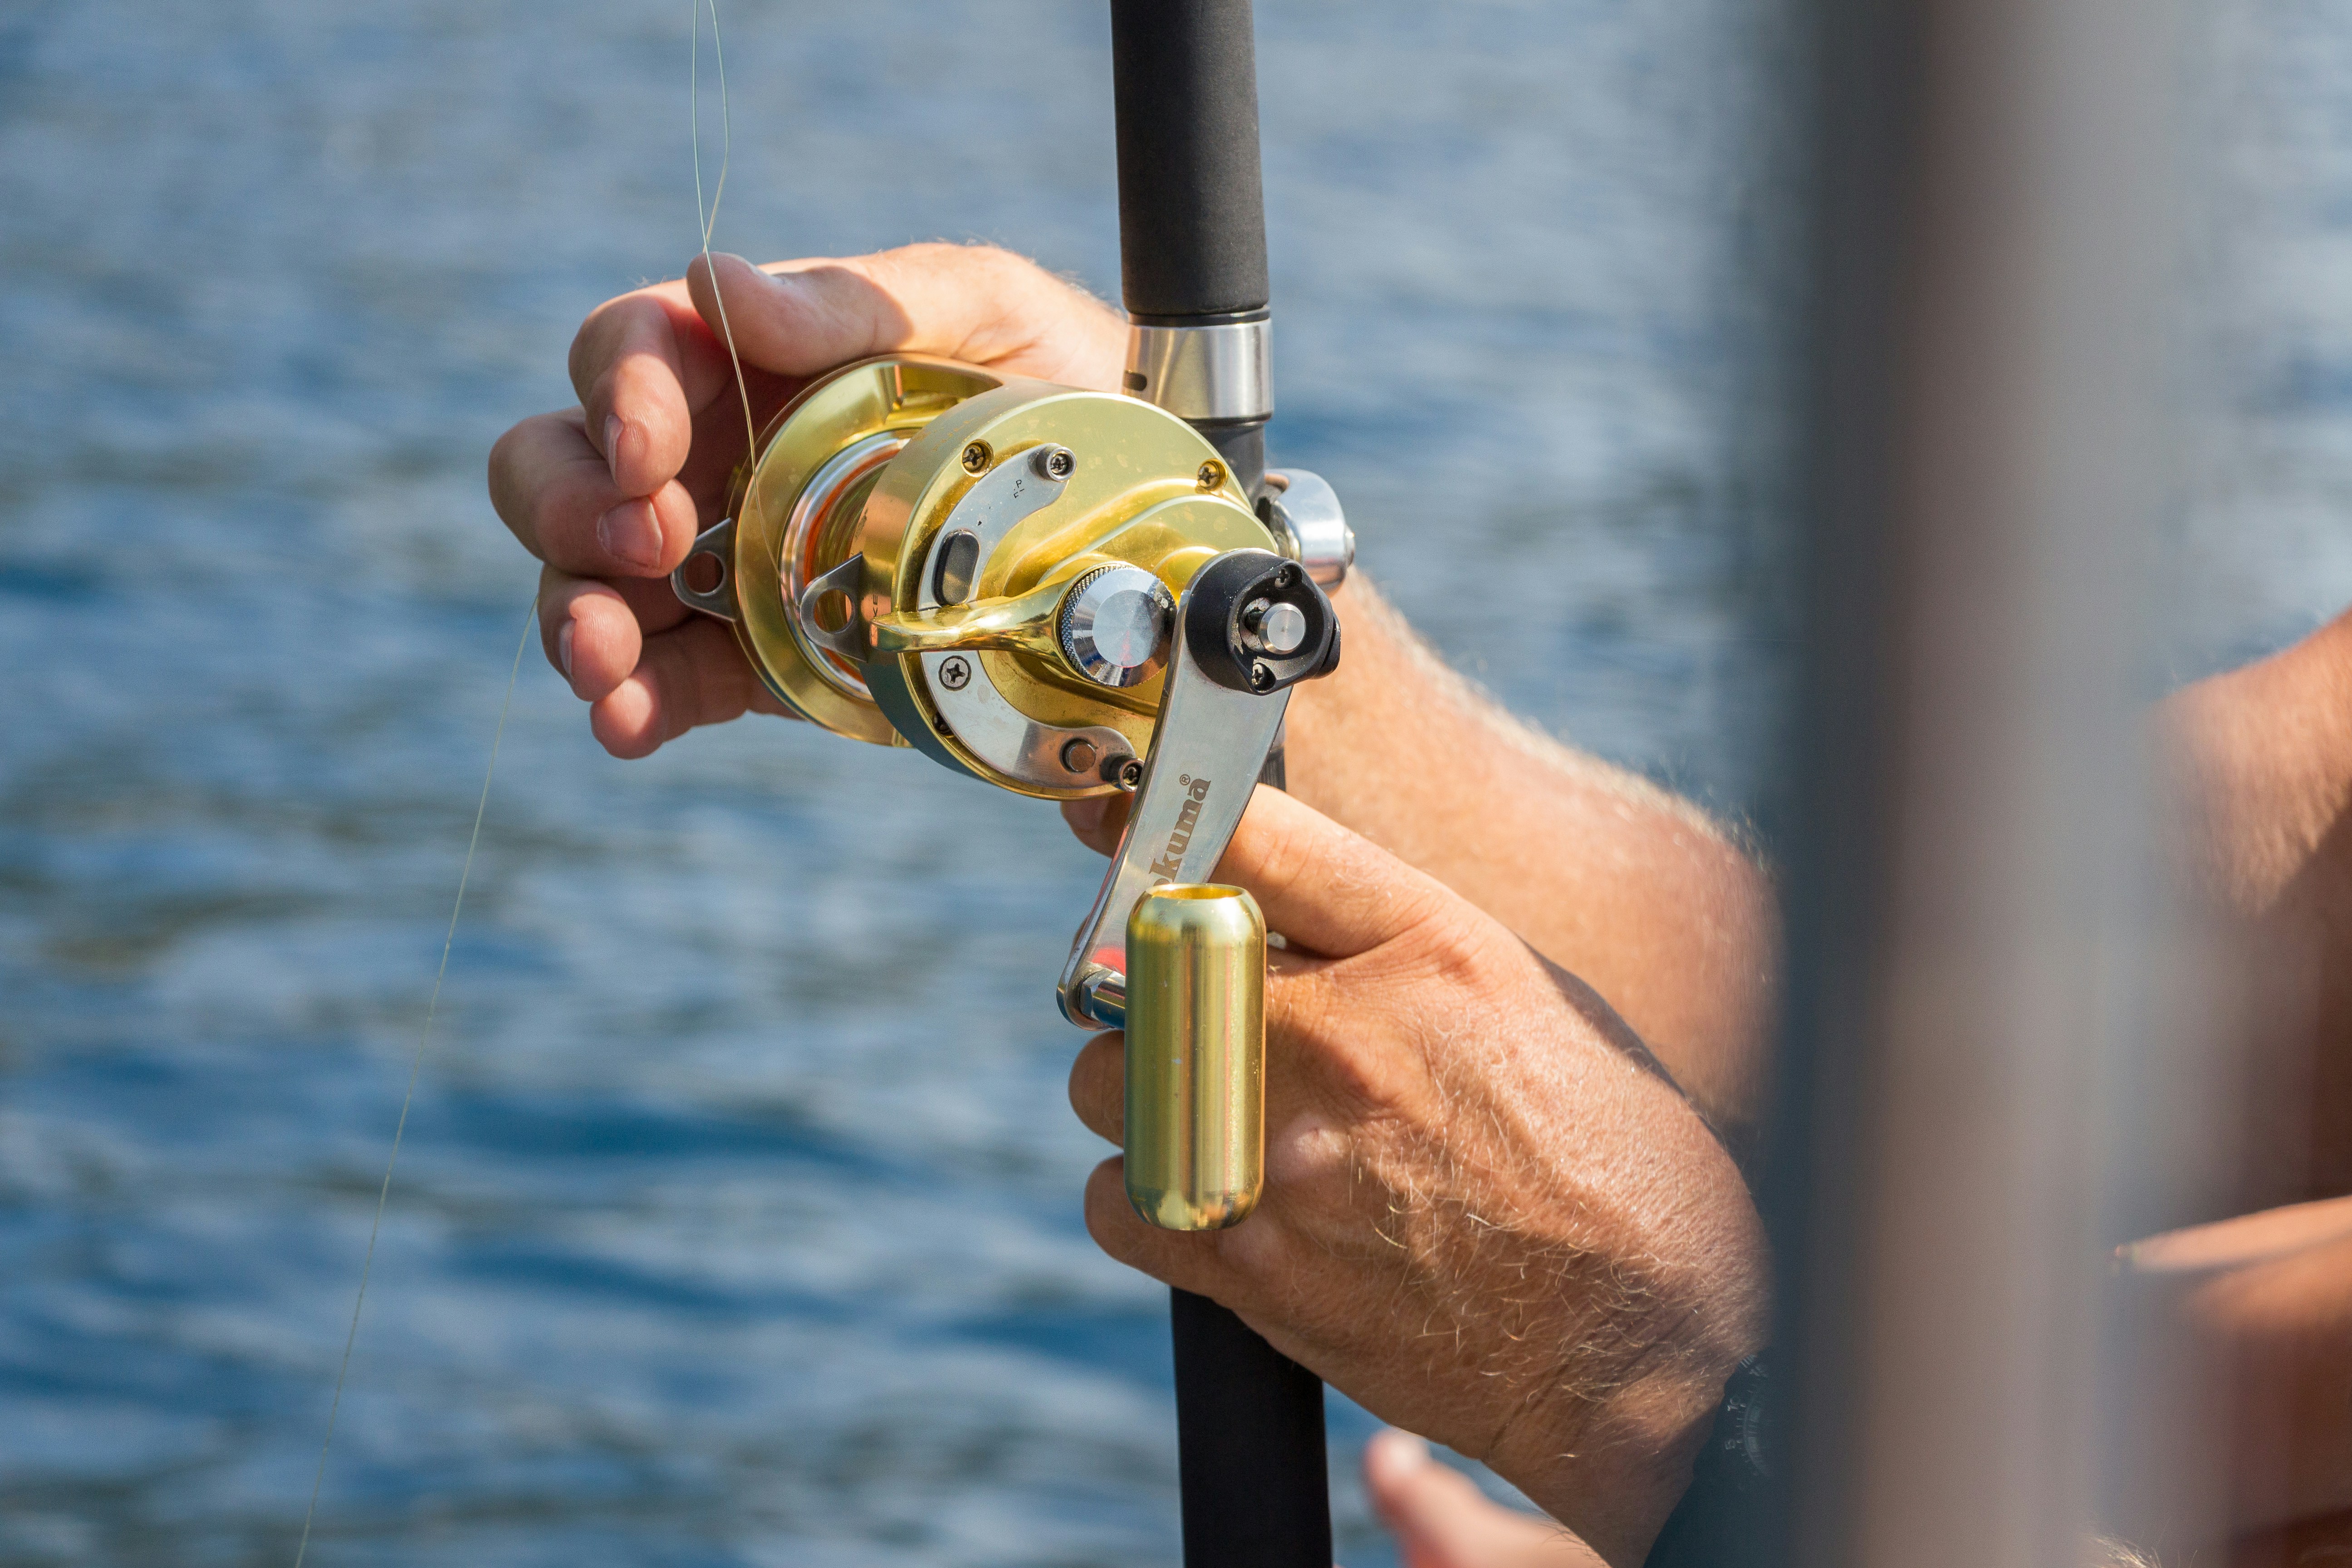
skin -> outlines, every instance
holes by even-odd
[[[779,714],[724,627],[679,605],[663,579],[683,561],[699,530],[718,521],[727,479],[747,448],[743,403],[728,351],[699,312],[719,313],[712,279],[725,291],[749,399],[759,424],[821,372],[894,348],[937,353],[1016,374],[1094,386],[1118,375],[1124,348],[1098,325],[1104,308],[1071,287],[1001,251],[924,245],[866,258],[795,261],[764,272],[732,256],[694,266],[688,279],[637,290],[603,304],[581,326],[569,363],[580,406],[524,420],[499,439],[489,457],[489,489],[494,507],[522,544],[545,563],[538,608],[545,653],[590,708],[593,734],[616,757],[642,757],[698,725],[722,722],[751,710]]]
[[[2184,1492],[2128,1497],[2118,1528],[2137,1540],[2161,1543],[2164,1562],[2227,1562],[2234,1568],[2352,1559],[2352,1198],[2280,1208],[2152,1237],[2120,1250],[2116,1296],[2138,1328],[2130,1346],[2137,1359],[2125,1385],[2139,1401],[2128,1418],[2141,1430],[2175,1434],[2188,1445],[2170,1474],[2190,1479]],[[2190,1519],[2175,1517],[2184,1498]]]
[[[892,349],[942,354],[1004,372],[1102,390],[1115,388],[1123,364],[1126,322],[1116,311],[1026,261],[990,247],[920,245],[866,257],[792,261],[760,269],[734,256],[601,305],[582,326],[569,363],[580,406],[522,421],[493,448],[488,484],[496,509],[524,546],[544,562],[539,616],[547,656],[587,703],[596,739],[617,757],[642,757],[696,726],[777,710],[723,627],[678,605],[663,581],[723,505],[725,481],[747,446],[742,404],[725,345],[711,326],[722,294],[758,425],[817,373]],[[1338,595],[1347,653],[1336,676],[1298,688],[1289,707],[1289,788],[1305,801],[1439,879],[1605,994],[1717,1126],[1736,1140],[1754,1126],[1777,944],[1769,882],[1730,838],[1687,803],[1530,731],[1479,695],[1429,651],[1360,575]],[[1429,755],[1448,759],[1443,773],[1414,764]]]
[[[2208,977],[2228,1058],[2241,1065],[2236,1121],[2213,1129],[2236,1148],[2234,1216],[2154,1237],[2120,1249],[2114,1304],[2138,1326],[2137,1366],[2126,1382],[2148,1402],[2128,1418],[2137,1428],[2186,1436],[2188,1469],[2214,1477],[2216,1494],[2190,1503],[2226,1540],[2181,1542],[2164,1523],[2180,1500],[2164,1489],[2126,1501],[2125,1534],[2166,1542],[2168,1560],[2269,1568],[2352,1559],[2352,631],[2351,612],[2278,655],[2184,688],[2158,705],[2150,721],[2158,770],[2172,812],[2164,835],[2179,899],[2214,961]],[[1400,1538],[1411,1564],[1563,1568],[1588,1561],[1578,1543],[1530,1526],[1435,1467],[1381,1468],[1368,1456],[1368,1478]],[[2085,1553],[2102,1565],[2152,1565],[2155,1560],[2105,1542]]]
[[[1295,692],[1287,723],[1288,788],[1300,799],[1435,877],[1605,995],[1737,1151],[1749,1149],[1762,1097],[1778,954],[1775,907],[1768,879],[1717,826],[1688,803],[1530,730],[1485,698],[1428,649],[1370,583],[1358,579],[1339,593],[1346,644],[1339,670]]]
[[[1693,1109],[1739,1148],[1754,1127],[1776,943],[1767,880],[1729,838],[1686,805],[1523,728],[1448,671],[1360,575],[1338,596],[1349,650],[1339,673],[1295,695],[1288,731],[1292,802],[1270,795],[1245,823],[1227,868],[1301,938],[1269,987],[1276,1177],[1263,1215],[1216,1237],[1171,1237],[1132,1220],[1110,1163],[1089,1186],[1089,1221],[1115,1257],[1218,1298],[1370,1407],[1492,1462],[1591,1542],[1495,1506],[1400,1435],[1367,1452],[1367,1482],[1412,1568],[1549,1568],[1635,1560],[1682,1484],[1684,1456],[1731,1361],[1755,1341],[1763,1265],[1751,1210]],[[2352,967],[2337,961],[2352,926],[2352,616],[2274,658],[2186,689],[2158,708],[2154,725],[2171,783],[2179,882],[2228,959],[2230,1024],[2250,1069],[2238,1218],[2127,1248],[2123,1286],[2158,1302],[2158,1354],[2201,1369],[2209,1396],[2227,1398],[2233,1563],[2281,1563],[2352,1552],[2352,1242],[2309,1240],[2310,1203],[2352,1192]],[[747,435],[813,374],[871,353],[908,348],[1084,387],[1114,386],[1125,337],[1118,315],[1021,259],[984,247],[929,247],[756,268],[734,257],[607,303],[583,324],[570,362],[581,406],[523,422],[493,452],[490,488],[501,516],[541,561],[544,644],[614,755],[642,756],[696,726],[774,709],[723,629],[680,608],[661,580],[711,521]],[[1080,1055],[1071,1094],[1091,1126],[1116,1136],[1118,1049],[1105,1039]],[[1095,802],[1069,813],[1079,836],[1106,848],[1118,820]],[[1633,1062],[1637,1036],[1688,1092],[1688,1107]],[[742,370],[709,324],[724,300]]]
[[[1556,1523],[1492,1504],[1465,1476],[1435,1462],[1425,1441],[1391,1429],[1376,1436],[1367,1447],[1363,1462],[1367,1490],[1378,1515],[1397,1538],[1402,1568],[1601,1568],[1602,1559]]]
[[[2251,1210],[2352,1193],[2352,1053],[2340,1048],[2352,1024],[2352,629],[2349,613],[2278,655],[2185,688],[2159,705],[2154,723],[2171,786],[2176,869],[2187,902],[2202,915],[2206,932],[2223,957],[2224,1026],[2245,1066],[2243,1126],[2231,1129],[2242,1150],[2235,1207]]]
[[[2151,723],[2174,814],[2166,837],[2179,895],[2220,957],[2215,988],[2244,1079],[2236,1216],[2149,1237],[2119,1249],[2115,1302],[2137,1324],[2137,1366],[2126,1382],[2150,1400],[2134,1425],[2188,1435],[2189,1468],[2214,1476],[2219,1491],[2202,1503],[2227,1540],[2182,1542],[2164,1522],[2178,1500],[2167,1491],[2126,1502],[2126,1534],[2166,1542],[2168,1560],[2274,1568],[2352,1558],[2352,1058],[2342,1049],[2352,1018],[2352,613],[2276,656],[2185,688],[2157,707]],[[1570,1568],[1591,1562],[1582,1544],[1489,1502],[1465,1481],[1426,1460],[1377,1448],[1367,1457],[1368,1484],[1413,1568]],[[2155,1559],[2102,1542],[2085,1558],[2113,1568],[2153,1568]]]
[[[2158,705],[2152,722],[2173,812],[2168,836],[2179,891],[2216,953],[2221,1025],[2242,1068],[2239,1125],[2236,1205],[2252,1212],[2137,1242],[2119,1254],[2120,1291],[2150,1329],[2138,1386],[2185,1389],[2224,1491],[2219,1508],[2235,1539],[2229,1560],[2249,1565],[2352,1558],[2352,613],[2276,656],[2185,688]]]
[[[2197,1368],[2206,1384],[2198,1402],[2226,1425],[2231,1521],[2240,1529],[2272,1530],[2352,1511],[2352,1197],[2281,1208],[2157,1237],[2126,1248],[2119,1263],[2158,1328],[2142,1350],[2149,1382],[2166,1366]]]
[[[1266,994],[1266,1183],[1250,1219],[1223,1232],[1174,1233],[1146,1225],[1127,1203],[1120,1158],[1099,1165],[1087,1186],[1087,1222],[1098,1245],[1119,1261],[1228,1305],[1272,1342],[1385,1419],[1489,1464],[1612,1563],[1637,1563],[1683,1486],[1692,1451],[1732,1365],[1760,1340],[1764,1310],[1762,1234],[1729,1156],[1598,995],[1463,898],[1288,795],[1261,788],[1218,869],[1219,879],[1247,889],[1290,946],[1274,956]],[[1118,1142],[1123,1107],[1123,1039],[1106,1034],[1083,1048],[1071,1076],[1071,1103],[1089,1129]]]
[[[1269,980],[1268,1192],[1256,1215],[1228,1232],[1183,1237],[1146,1227],[1127,1207],[1115,1159],[1088,1184],[1088,1225],[1114,1258],[1230,1305],[1276,1344],[1377,1413],[1493,1465],[1612,1563],[1636,1563],[1686,1482],[1689,1459],[1730,1368],[1760,1340],[1766,1268],[1759,1226],[1727,1144],[1752,1127],[1775,947],[1768,882],[1745,855],[1695,808],[1524,729],[1463,684],[1360,580],[1338,595],[1348,650],[1339,676],[1301,688],[1289,708],[1292,796],[1261,790],[1218,874],[1250,889],[1292,944]],[[541,636],[609,752],[640,757],[697,726],[773,710],[725,628],[682,609],[662,581],[718,512],[748,433],[816,373],[891,349],[931,353],[1068,384],[1111,389],[1123,365],[1124,320],[1030,263],[988,248],[922,246],[861,258],[753,267],[731,256],[601,306],[582,327],[570,363],[580,406],[519,424],[492,452],[489,489],[500,516],[542,563]],[[1089,1126],[1115,1140],[1121,1095],[1116,1036],[1080,1053],[1071,1099]],[[1472,1531],[1484,1500],[1434,1482],[1407,1487],[1416,1528],[1454,1512]],[[1100,842],[1117,827],[1098,807],[1072,814],[1081,836]],[[722,306],[742,363],[741,388],[716,322]],[[1417,762],[1445,755],[1443,780]]]

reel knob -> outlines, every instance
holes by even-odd
[[[1254,1210],[1264,1184],[1264,999],[1267,947],[1263,916],[1251,895],[1239,888],[1210,884],[1162,884],[1139,899],[1127,923],[1125,953],[1129,969],[1125,995],[1125,1187],[1131,1205],[1150,1225],[1176,1231],[1211,1231],[1238,1224]]]
[[[1149,679],[1164,667],[1176,601],[1155,574],[1136,565],[1115,565],[1100,568],[1081,579],[1065,600],[1058,628],[1059,646],[1068,661],[1089,679],[1106,687],[1129,688]]]

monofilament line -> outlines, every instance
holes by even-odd
[[[301,1568],[310,1536],[381,1229],[409,1113],[433,1031],[457,929],[487,809],[488,800],[523,656],[537,611],[536,595],[526,615],[500,710],[436,973],[415,1049],[382,1181],[319,1460],[294,1567]]]
[[[713,265],[710,247],[731,157],[731,121],[716,0],[689,0],[690,42],[690,105],[691,143],[701,255],[740,397],[747,431],[746,462],[756,455],[757,435],[746,380]],[[698,49],[700,16],[706,5],[710,18],[721,103],[722,138],[721,169],[706,209],[704,203],[699,146]]]

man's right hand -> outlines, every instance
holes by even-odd
[[[818,374],[893,350],[932,353],[1019,375],[1104,391],[1117,386],[1127,328],[1118,313],[1029,261],[993,248],[929,243],[849,259],[814,258],[755,267],[733,255],[695,260],[685,279],[620,295],[588,315],[571,347],[570,372],[580,405],[522,421],[497,442],[489,459],[489,489],[496,510],[525,547],[544,563],[538,608],[545,654],[590,708],[593,734],[613,755],[639,758],[689,729],[757,710],[779,712],[725,627],[680,605],[663,579],[683,561],[698,531],[720,520],[729,479],[746,452],[748,436]],[[721,304],[742,367],[742,392],[720,328]]]
[[[1637,1563],[1680,1497],[1729,1373],[1761,1343],[1769,1288],[1761,1224],[1732,1159],[1602,998],[1462,898],[1289,795],[1260,787],[1218,866],[1215,879],[1247,889],[1287,945],[1273,953],[1265,995],[1265,1194],[1247,1220],[1225,1230],[1181,1234],[1146,1225],[1127,1200],[1120,1158],[1098,1165],[1087,1189],[1088,1229],[1113,1258],[1229,1307],[1272,1343],[1377,1415],[1488,1464],[1613,1564]],[[1087,1126],[1115,1144],[1124,1133],[1124,1038],[1106,1033],[1081,1049],[1071,1076],[1071,1102]],[[1099,814],[1080,802],[1064,812],[1098,845]]]

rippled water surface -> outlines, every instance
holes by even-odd
[[[562,357],[578,315],[606,294],[678,269],[693,237],[684,5],[99,0],[0,12],[0,1561],[34,1564],[290,1563],[367,1230],[532,573],[481,499],[483,456],[512,418],[569,400]],[[959,782],[919,759],[753,721],[625,765],[604,758],[536,651],[527,658],[360,1335],[312,1560],[328,1563],[1168,1563],[1175,1477],[1162,1292],[1093,1251],[1076,1197],[1099,1149],[1067,1114],[1049,982],[1098,870],[1045,808]],[[1350,503],[1368,566],[1449,657],[1538,721],[1737,811],[1759,787],[1776,683],[1782,529],[1774,363],[1789,270],[1784,39],[1768,0],[1261,4],[1262,66],[1282,381],[1278,453],[1327,473]],[[1115,292],[1107,26],[1097,4],[727,4],[737,143],[719,243],[759,257],[843,253],[931,236],[997,239]],[[2185,536],[2204,572],[2181,666],[2274,645],[2352,593],[2351,26],[2315,2],[2218,21],[2213,172],[2236,237],[2211,256],[2215,430]],[[1349,1563],[1391,1562],[1349,1479],[1339,1500]],[[1369,1419],[1334,1400],[1335,1472],[1349,1479]]]

